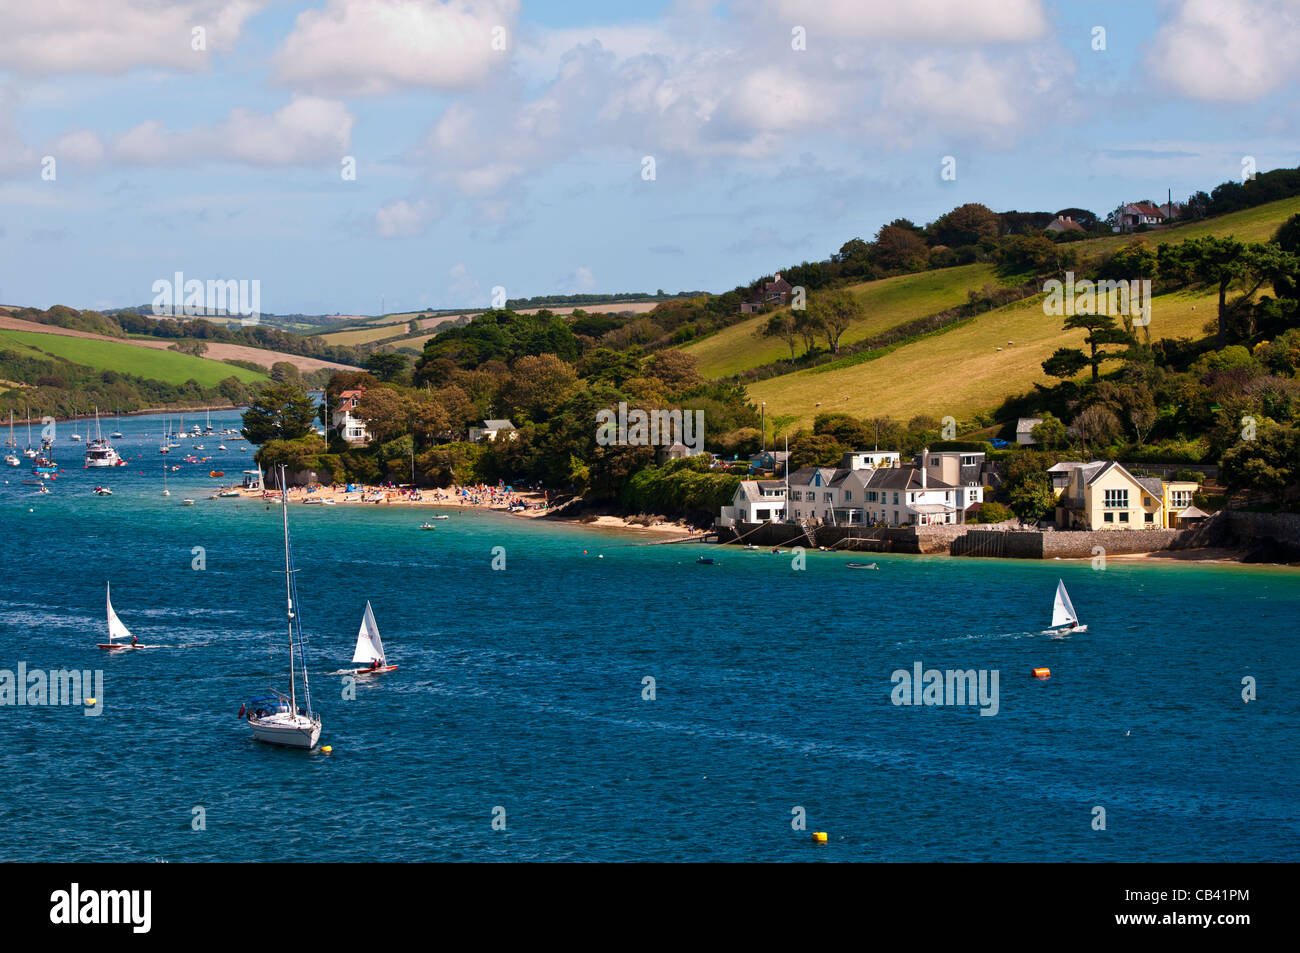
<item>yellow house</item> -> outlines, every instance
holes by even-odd
[[[1199,485],[1192,481],[1175,481],[1163,483],[1163,498],[1164,528],[1175,529],[1182,528],[1179,522],[1179,514],[1192,507],[1194,494],[1199,490]]]
[[[1159,478],[1137,478],[1116,461],[1091,463],[1072,469],[1058,502],[1056,522],[1059,527],[1092,530],[1129,530],[1166,528],[1163,517],[1165,496],[1163,486]]]

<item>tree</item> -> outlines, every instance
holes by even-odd
[[[780,338],[786,342],[789,348],[791,360],[794,359],[795,342],[799,338],[799,333],[794,316],[790,311],[781,311],[771,316],[763,327],[760,333],[762,337]]]
[[[854,448],[866,447],[871,441],[871,433],[862,421],[850,415],[841,413],[822,413],[815,417],[813,430],[814,434],[831,436],[841,445]]]
[[[1115,318],[1101,314],[1077,314],[1066,317],[1064,330],[1088,330],[1085,342],[1090,350],[1090,355],[1084,355],[1076,349],[1059,349],[1042,365],[1046,373],[1063,378],[1070,377],[1084,366],[1091,366],[1092,381],[1097,381],[1099,377],[1099,366],[1101,362],[1117,355],[1100,349],[1104,344],[1133,344],[1133,337],[1122,328],[1116,326]],[[1083,364],[1079,364],[1071,352],[1083,357]],[[1068,373],[1064,372],[1070,367],[1074,369]]]
[[[955,208],[938,219],[926,229],[933,244],[957,247],[977,244],[982,238],[995,238],[999,235],[1000,221],[996,213],[980,203],[968,203]]]
[[[928,248],[925,241],[913,231],[894,223],[881,228],[875,237],[873,258],[885,269],[914,271],[924,267],[928,257]]]
[[[1222,349],[1226,343],[1229,314],[1227,295],[1230,284],[1239,280],[1251,285],[1243,297],[1250,298],[1263,283],[1276,275],[1294,273],[1298,266],[1296,257],[1275,244],[1245,244],[1233,238],[1209,236],[1185,241],[1177,245],[1160,244],[1158,255],[1161,276],[1202,281],[1218,287],[1218,310],[1216,347]]]
[[[356,415],[366,422],[366,429],[378,443],[385,443],[410,432],[414,411],[411,401],[406,395],[391,387],[377,386],[366,390],[359,400]]]
[[[266,385],[244,413],[242,435],[252,443],[263,444],[271,440],[291,441],[300,439],[312,433],[312,423],[316,415],[316,404],[298,383],[291,382],[279,382]]]
[[[1280,500],[1285,490],[1300,480],[1300,435],[1293,426],[1266,421],[1258,430],[1253,440],[1241,440],[1225,451],[1220,464],[1220,479],[1228,492],[1261,492],[1268,498]]]
[[[1046,450],[1054,450],[1065,446],[1067,439],[1066,429],[1063,422],[1047,411],[1043,416],[1041,422],[1032,428],[1031,435],[1038,446]]]
[[[381,382],[388,383],[404,379],[409,368],[409,358],[406,354],[383,352],[374,352],[365,359],[363,366]]]
[[[1013,510],[1022,522],[1036,522],[1056,506],[1056,495],[1050,481],[1044,478],[1035,478],[1021,483],[1008,492],[1008,498]]]
[[[804,343],[805,354],[810,353],[815,345],[816,339],[823,329],[820,317],[813,309],[805,309],[796,313],[794,318],[795,328]]]
[[[802,430],[790,441],[789,448],[791,456],[789,466],[791,471],[804,466],[812,466],[835,467],[839,465],[847,448],[829,434],[813,434]]]
[[[526,356],[518,358],[515,362],[508,381],[502,389],[503,399],[529,419],[536,421],[545,421],[563,404],[576,388],[577,378],[572,366],[551,353],[537,356]]]
[[[676,349],[669,348],[658,351],[646,362],[645,371],[652,377],[662,382],[670,394],[678,394],[688,391],[702,383],[703,379],[697,369],[697,360],[694,356]]]
[[[1074,348],[1059,348],[1046,360],[1041,365],[1046,374],[1066,380],[1072,378],[1090,364],[1088,358],[1081,350]]]
[[[840,337],[861,313],[861,307],[857,300],[850,292],[842,289],[828,292],[822,292],[810,300],[808,308],[813,320],[820,328],[826,336],[829,348],[832,353],[838,353]]]
[[[299,370],[296,365],[286,361],[279,361],[272,364],[270,371],[270,375],[273,381],[280,382],[297,382],[301,380],[301,375]]]

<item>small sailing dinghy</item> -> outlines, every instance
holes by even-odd
[[[850,562],[846,564],[847,568],[854,569],[878,570],[878,566],[877,563],[864,563]]]
[[[1060,635],[1087,631],[1087,625],[1080,625],[1077,614],[1073,606],[1063,581],[1058,579],[1058,585],[1055,596],[1051,628],[1043,634]]]
[[[333,674],[369,675],[394,671],[398,666],[387,664],[381,639],[369,600],[359,629],[352,663],[365,665],[363,668],[339,671]]]
[[[108,642],[97,644],[98,648],[110,651],[116,651],[134,649],[142,649],[146,647],[141,645],[122,622],[115,612],[111,602],[111,584],[106,584],[106,594],[108,637]]]
[[[246,718],[256,740],[278,745],[310,750],[318,743],[322,725],[320,717],[312,709],[302,630],[299,615],[295,576],[288,525],[287,494],[281,494],[285,560],[285,573],[289,646],[289,694],[272,690],[272,694],[252,699],[242,705],[239,714]],[[297,672],[301,669],[305,710],[297,706]],[[280,486],[287,486],[285,467],[280,467]]]

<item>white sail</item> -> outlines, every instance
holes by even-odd
[[[1062,580],[1058,580],[1058,587],[1056,592],[1051,626],[1058,627],[1069,625],[1076,625],[1078,621],[1077,615]]]
[[[119,639],[126,640],[131,639],[131,633],[118,617],[111,604],[111,584],[106,590],[108,633],[109,642],[112,643]]]
[[[384,650],[370,604],[368,601],[359,632],[355,650],[352,662],[368,664],[376,660],[383,664],[384,658]]]

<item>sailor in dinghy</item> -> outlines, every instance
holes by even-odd
[[[371,606],[368,600],[359,630],[352,663],[363,664],[367,667],[353,670],[344,670],[339,674],[367,675],[383,673],[395,670],[397,665],[387,665],[383,646]]]
[[[1079,620],[1062,580],[1058,580],[1058,584],[1053,607],[1052,628],[1043,633],[1054,636],[1085,632],[1088,626],[1079,624]]]

